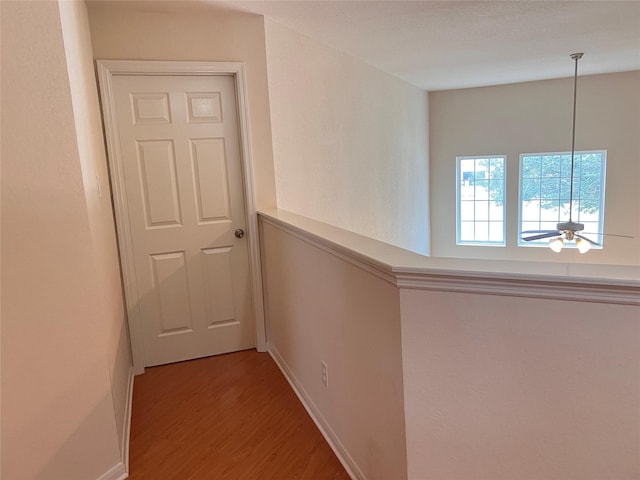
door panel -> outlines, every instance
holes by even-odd
[[[141,181],[142,201],[145,207],[146,227],[153,227],[171,225],[181,225],[180,212],[174,148],[172,140],[148,140],[137,142],[139,173]]]
[[[231,322],[235,322],[234,313],[234,306],[232,302],[233,294],[231,247],[221,247],[223,248],[205,249],[201,250],[204,256],[205,266],[205,278],[207,317],[207,323],[209,328],[222,325]]]
[[[199,223],[218,221],[230,222],[230,206],[226,165],[227,161],[225,150],[224,139],[220,138],[212,138],[208,139],[196,139],[191,141],[191,151],[196,192],[196,200],[199,216]]]
[[[136,280],[142,323],[146,366],[150,366],[255,347],[255,335],[249,277],[247,240],[234,237],[235,228],[247,229],[233,76],[147,76],[121,75],[113,78],[113,91],[129,221],[133,246]]]
[[[159,336],[178,333],[191,332],[192,328],[188,281],[186,271],[185,252],[173,252],[175,253],[158,254],[150,256],[152,262],[153,272],[152,280],[156,298],[157,320],[159,324]]]

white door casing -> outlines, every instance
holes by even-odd
[[[265,337],[257,227],[251,167],[243,63],[116,61],[97,61],[115,209],[135,372],[141,374],[146,366],[252,347],[255,339],[259,350],[265,350]],[[245,239],[237,239],[233,234],[237,227],[247,231]],[[251,288],[242,279],[242,271],[249,271]],[[249,320],[253,312],[256,326]]]

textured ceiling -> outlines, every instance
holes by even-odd
[[[210,1],[210,5],[247,11],[264,15],[274,21],[360,59],[378,68],[428,90],[438,90],[480,86],[573,76],[573,63],[568,54],[579,51],[586,53],[579,65],[579,74],[592,74],[640,69],[640,1],[532,1],[528,0],[496,1],[331,1]]]

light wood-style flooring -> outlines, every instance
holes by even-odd
[[[215,480],[219,479],[242,480],[349,480],[348,475],[320,433],[271,357],[265,353],[249,350],[240,352],[145,369],[146,373],[135,378],[134,388],[130,448],[130,480]]]

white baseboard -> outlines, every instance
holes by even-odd
[[[121,462],[116,465],[100,476],[97,480],[124,480],[129,477],[126,471],[124,463]]]
[[[132,408],[133,389],[134,377],[134,370],[132,366],[129,371],[127,391],[127,399],[125,409],[125,413],[122,428],[122,436],[121,440],[122,452],[121,450],[122,461],[114,466],[98,478],[97,480],[124,480],[128,478],[129,466],[129,450]]]
[[[349,475],[354,480],[366,480],[365,476],[340,441],[336,434],[317,408],[312,400],[279,353],[273,344],[267,343],[267,350],[278,366],[312,419],[331,448]]]
[[[131,422],[132,410],[133,392],[134,378],[135,374],[133,368],[130,368],[128,381],[127,400],[124,418],[124,424],[122,430],[122,437],[121,441],[122,449],[122,456],[123,462],[127,476],[129,471],[129,454],[130,440]]]

